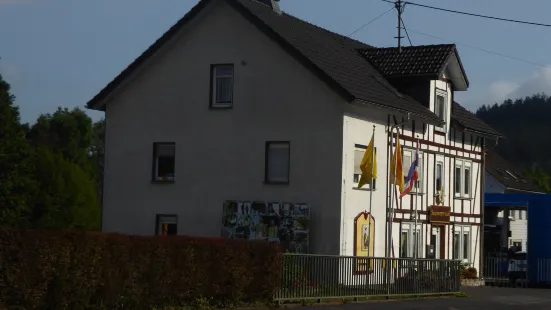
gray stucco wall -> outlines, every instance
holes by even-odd
[[[103,231],[142,235],[154,235],[156,214],[178,214],[178,234],[216,237],[220,236],[223,201],[228,199],[251,200],[272,200],[309,203],[311,207],[310,249],[316,253],[339,254],[342,150],[342,99],[302,65],[227,4],[216,2],[207,8],[172,41],[160,51],[133,77],[118,89],[107,101],[106,119],[107,124],[103,222]],[[291,141],[290,185],[264,185],[265,142],[270,140]],[[230,110],[209,110],[210,64],[233,63],[235,67],[234,107]],[[172,184],[151,184],[153,142],[176,142],[176,182]]]

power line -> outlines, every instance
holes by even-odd
[[[375,21],[381,17],[382,17],[388,13],[395,8],[392,8],[387,11],[374,18],[363,25],[348,35],[348,36],[352,36],[354,34],[367,26]]]
[[[410,31],[423,35],[435,38],[441,40],[449,42],[451,42],[471,48],[477,50],[485,52],[489,54],[493,54],[494,55],[503,57],[533,65],[543,67],[548,67],[547,65],[543,65],[543,64],[527,60],[512,56],[496,52],[471,45],[464,43],[453,41],[429,34],[419,31],[410,28]]]
[[[425,5],[411,2],[405,2],[405,4],[412,4],[410,5],[437,10],[459,14],[478,17],[496,20],[511,22],[524,24],[540,26],[547,27],[551,27],[551,24],[546,24],[534,22],[524,21],[504,18],[491,16],[472,13],[453,10],[442,8]],[[387,0],[382,0],[386,2],[392,2]]]
[[[408,32],[404,22],[402,18],[400,16],[400,20],[404,29],[409,42],[412,47],[413,45]]]

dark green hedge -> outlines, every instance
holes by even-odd
[[[189,304],[197,300],[206,298],[221,302],[253,302],[271,299],[280,279],[282,264],[282,253],[277,245],[264,242],[253,242],[234,240],[185,237],[143,237],[77,232],[0,230],[0,308],[16,306],[31,309],[149,309],[153,306],[172,306]]]

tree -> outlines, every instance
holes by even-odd
[[[31,220],[34,227],[59,228],[99,229],[101,210],[98,198],[98,149],[103,149],[101,141],[94,134],[92,119],[78,108],[71,110],[59,108],[54,114],[42,114],[28,131],[27,138],[36,149],[37,157],[35,163],[36,179],[39,185],[39,191],[36,205]]]
[[[56,152],[44,146],[39,146],[36,151],[35,175],[40,187],[31,221],[33,227],[48,228],[95,230],[99,229],[100,225],[101,210],[96,193],[96,188],[94,179],[90,177],[90,174],[77,164],[66,160],[60,152]]]
[[[25,137],[25,130],[20,121],[19,109],[14,104],[15,97],[10,92],[10,85],[0,76],[0,226],[23,227],[27,227],[29,223],[28,219],[31,212],[36,188],[32,178],[33,170],[33,151]]]
[[[44,114],[40,116],[35,124],[30,129],[28,133],[28,138],[35,147],[41,146],[45,146],[60,153],[66,160],[80,165],[85,166],[89,169],[88,165],[90,164],[89,157],[90,150],[93,137],[92,122],[91,118],[83,111],[78,108],[71,110],[59,107],[55,113],[51,114]]]

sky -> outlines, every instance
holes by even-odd
[[[0,74],[10,83],[20,109],[22,122],[34,122],[40,114],[54,112],[58,106],[71,108],[83,106],[98,92],[196,4],[199,0],[0,0]],[[403,18],[413,45],[456,43],[471,85],[467,92],[457,92],[455,99],[472,111],[484,104],[492,104],[508,98],[518,98],[541,92],[551,94],[551,31],[551,27],[541,27],[470,17],[406,5]],[[280,5],[285,12],[337,33],[348,35],[369,21],[389,10],[392,5],[380,0],[281,0]],[[411,0],[417,3],[486,15],[550,24],[551,0]],[[393,10],[351,36],[356,39],[379,47],[396,46],[396,14]],[[104,113],[88,110],[89,115],[95,120],[102,118]],[[519,61],[482,51],[480,49],[506,55],[526,61]],[[406,37],[403,44],[410,45]]]

